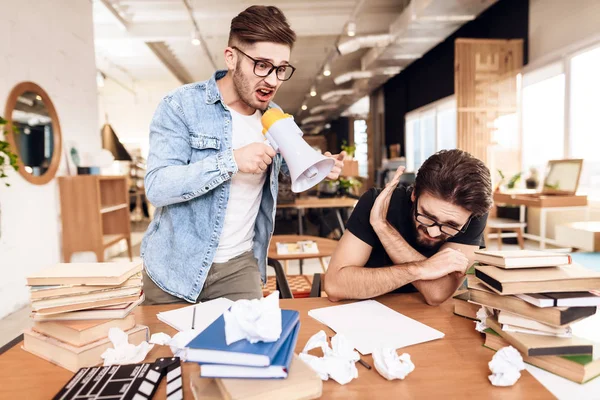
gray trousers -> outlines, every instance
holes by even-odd
[[[262,285],[257,261],[251,250],[223,263],[214,263],[212,264],[203,287],[196,302],[206,301],[222,297],[232,300],[262,298]],[[189,302],[165,292],[156,285],[144,270],[143,273],[143,289],[145,296],[144,305],[167,304],[172,304],[179,303],[186,304]]]

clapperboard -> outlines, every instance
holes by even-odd
[[[183,400],[183,391],[181,373],[181,360],[177,357],[159,358],[153,363],[146,363],[82,368],[74,376],[53,399],[58,400],[147,400],[153,397],[162,379],[166,374],[167,380],[167,400]]]

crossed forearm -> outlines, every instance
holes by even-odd
[[[418,270],[418,266],[414,263],[406,263],[396,266],[377,268],[368,268],[357,266],[346,266],[341,268],[335,272],[335,276],[325,280],[325,288],[331,300],[356,299],[363,299],[376,297],[390,292],[400,287],[419,279]],[[328,271],[329,276],[333,270]]]
[[[377,235],[384,247],[388,255],[394,264],[399,264],[422,261],[428,259],[409,245],[398,231],[386,221],[373,227]],[[416,280],[411,283],[421,292],[428,304],[438,304],[444,301],[452,295],[463,279],[456,274],[451,274],[435,280]]]

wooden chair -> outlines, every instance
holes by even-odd
[[[275,271],[276,278],[277,288],[280,294],[280,298],[285,299],[292,299],[293,295],[291,289],[287,280],[286,275],[280,262],[277,260],[268,257],[267,265],[272,267]]]
[[[526,223],[506,218],[496,218],[497,212],[496,206],[494,206],[487,221],[485,232],[486,241],[490,241],[491,238],[495,236],[498,246],[498,250],[502,249],[503,232],[507,231],[511,231],[515,233],[520,248],[524,250],[524,230],[527,224]]]
[[[321,293],[323,289],[324,285],[324,274],[319,273],[315,273],[313,279],[310,295],[310,297],[321,297]]]

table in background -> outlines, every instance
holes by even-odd
[[[540,249],[545,249],[547,244],[555,245],[560,247],[562,245],[554,239],[551,239],[546,236],[547,222],[547,213],[552,212],[578,210],[585,210],[585,219],[589,221],[590,211],[587,200],[587,196],[575,195],[571,196],[549,195],[534,195],[530,193],[510,192],[506,193],[500,192],[494,192],[493,199],[496,204],[501,204],[519,206],[520,210],[519,217],[519,221],[525,223],[525,207],[534,207],[540,209],[540,218],[539,235],[527,233],[523,234],[523,238],[538,241],[540,244]]]
[[[333,253],[338,243],[337,241],[329,239],[314,236],[298,235],[276,235],[272,237],[269,248],[268,257],[269,258],[284,262],[284,269],[287,276],[288,272],[288,261],[293,260],[297,260],[301,261],[307,259],[318,258],[321,264],[322,269],[325,274],[326,270],[326,266],[323,257],[330,257]],[[277,253],[277,242],[286,243],[294,243],[300,241],[314,241],[317,245],[318,253],[310,254],[292,254],[282,255]],[[300,265],[300,276],[303,272],[301,263]]]
[[[455,399],[465,398],[512,399],[545,399],[554,397],[527,371],[522,371],[522,376],[513,387],[493,387],[488,380],[489,370],[488,363],[495,353],[482,346],[483,336],[475,330],[473,321],[453,314],[453,304],[450,300],[438,307],[425,305],[420,294],[385,295],[378,299],[382,304],[445,333],[444,339],[413,346],[400,350],[410,354],[416,368],[405,380],[385,381],[374,368],[368,370],[357,363],[359,377],[343,386],[332,380],[323,382],[323,399],[386,399],[390,398]],[[59,391],[72,377],[73,373],[22,350],[20,342],[0,356],[0,399],[25,399],[29,400],[48,399]],[[308,310],[334,305],[325,298],[280,300],[281,309],[294,309],[300,312],[301,329],[295,351],[301,352],[308,339],[323,328],[329,336],[333,334],[329,328],[308,316]],[[137,322],[150,327],[151,333],[164,332],[173,336],[176,331],[156,318],[156,313],[181,307],[177,305],[141,306],[135,310]],[[189,376],[200,372],[197,363],[184,363],[182,375],[185,399],[192,399]],[[156,358],[173,356],[168,346],[155,346],[147,356],[146,362],[153,362]],[[157,391],[155,399],[165,399],[166,383],[164,378]],[[372,356],[363,356],[365,361],[373,366]]]
[[[303,224],[302,219],[305,209],[314,209],[333,208],[335,212],[342,234],[345,229],[345,225],[342,217],[340,211],[341,208],[353,208],[359,200],[348,197],[321,198],[315,197],[302,197],[297,199],[292,203],[287,203],[277,204],[277,209],[295,208],[298,212],[298,231],[299,235],[303,235]]]

